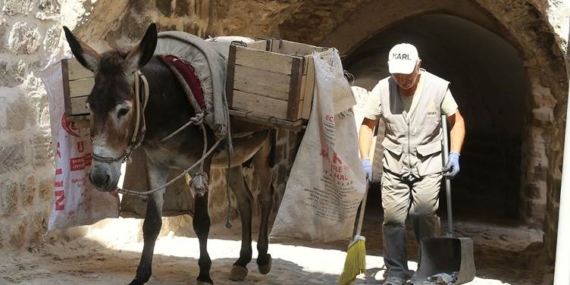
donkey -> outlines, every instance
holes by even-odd
[[[111,50],[100,54],[85,43],[75,37],[67,27],[63,27],[69,45],[77,60],[86,68],[94,72],[95,83],[86,103],[90,113],[90,132],[93,145],[93,160],[88,179],[99,191],[115,192],[121,173],[120,164],[136,146],[140,145],[147,155],[148,183],[151,189],[160,189],[148,195],[146,216],[143,225],[144,246],[136,275],[130,285],[144,285],[151,277],[154,246],[162,224],[163,195],[170,169],[185,169],[202,159],[206,141],[208,150],[213,147],[215,138],[212,130],[205,126],[191,125],[164,141],[163,139],[178,130],[195,116],[195,112],[175,75],[154,53],[157,45],[157,29],[155,24],[151,24],[140,42],[133,48],[127,51]],[[258,253],[257,264],[262,275],[270,272],[272,260],[268,251],[268,220],[272,206],[273,189],[270,185],[269,158],[269,130],[265,127],[231,120],[232,131],[247,131],[250,135],[233,139],[233,155],[221,150],[206,156],[203,160],[203,171],[207,174],[214,168],[229,167],[229,184],[237,199],[242,225],[242,240],[239,260],[234,263],[229,278],[238,281],[244,280],[247,274],[246,265],[252,260],[251,233],[253,195],[245,185],[242,173],[242,163],[251,159],[256,166],[256,171],[261,187],[258,197],[260,206],[261,221],[257,247]],[[198,284],[213,284],[210,274],[211,261],[207,249],[210,221],[208,210],[208,192],[195,194],[195,212],[193,218],[193,228],[199,240],[200,250]],[[142,118],[136,114],[141,111],[141,104],[133,91],[135,72],[140,72],[147,78],[149,94]],[[193,177],[203,174],[193,170],[189,174]]]

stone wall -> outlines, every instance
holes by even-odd
[[[567,115],[568,93],[565,93],[554,108],[554,124],[556,127],[551,129],[551,136],[552,140],[548,150],[549,158],[547,169],[546,217],[544,223],[545,239],[545,243],[548,256],[551,261],[555,258],[557,239],[560,202],[560,198],[562,174],[562,169],[564,146],[565,126],[568,122]],[[568,44],[570,40],[570,1],[549,1],[543,0],[536,4],[542,11],[546,11],[546,14],[556,33],[557,37],[557,43],[562,49],[567,54],[569,48]],[[566,70],[561,76],[570,74],[570,71]],[[568,80],[566,80],[566,92],[568,92]],[[566,64],[566,68],[570,67]]]
[[[49,109],[45,90],[39,77],[41,71],[60,50],[60,19],[61,8],[58,1],[30,1],[6,0],[0,2],[0,182],[0,247],[7,246],[19,247],[33,243],[41,242],[47,226],[54,172],[49,123]]]

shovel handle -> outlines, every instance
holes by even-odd
[[[450,179],[444,176],[444,180],[446,192],[447,205],[448,223],[448,229],[446,233],[446,237],[453,237],[453,226],[452,209],[451,190],[451,186]],[[442,118],[443,146],[443,168],[445,168],[447,163],[449,154],[448,137],[447,116],[443,113]]]

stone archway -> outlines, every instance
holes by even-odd
[[[496,35],[468,21],[455,16],[440,14],[433,14],[414,17],[397,23],[373,37],[353,51],[344,61],[345,68],[355,76],[355,85],[371,90],[379,79],[388,76],[386,61],[389,49],[398,42],[409,42],[417,46],[425,69],[450,81],[450,88],[466,121],[467,135],[461,159],[462,174],[453,181],[453,189],[456,214],[463,215],[480,216],[480,208],[486,207],[486,218],[497,217],[517,218],[519,214],[521,181],[521,145],[525,128],[525,115],[528,111],[529,85],[525,69],[514,47]]]
[[[448,14],[467,20],[497,35],[514,47],[525,70],[530,94],[526,100],[528,104],[523,117],[525,126],[521,144],[521,175],[519,215],[529,226],[544,228],[546,245],[550,257],[554,257],[560,187],[565,117],[565,109],[568,82],[566,74],[562,49],[564,42],[559,36],[560,28],[552,24],[559,15],[555,13],[563,4],[545,0],[520,1],[488,1],[484,0],[458,1],[449,0],[427,1],[402,0],[398,1],[353,1],[321,4],[306,2],[285,22],[280,25],[282,37],[323,46],[334,46],[346,57],[372,38],[398,24],[417,16],[429,14]]]

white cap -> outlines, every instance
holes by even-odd
[[[414,70],[419,59],[418,53],[416,47],[408,43],[396,44],[390,51],[388,59],[389,71],[392,74],[396,73],[403,74],[411,74]]]

